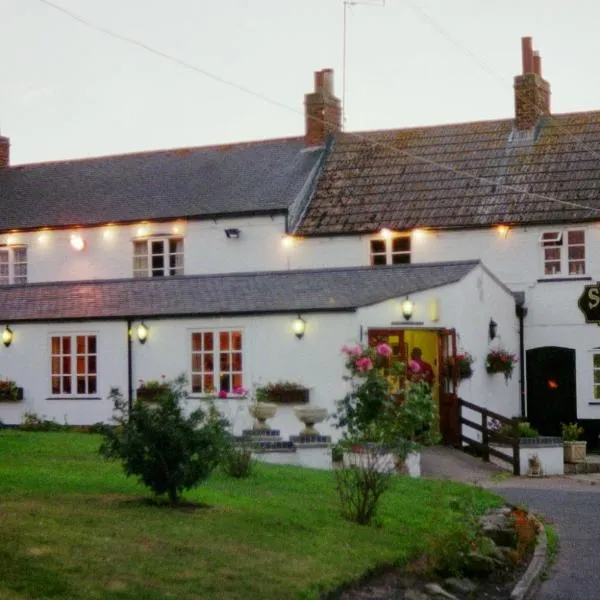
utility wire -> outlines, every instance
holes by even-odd
[[[38,0],[42,3],[63,13],[81,24],[119,40],[141,48],[192,71],[199,73],[216,81],[293,113],[304,115],[302,111],[243,86],[212,73],[177,57],[156,49],[144,43],[95,24],[75,13],[49,0]],[[593,207],[579,203],[560,199],[529,191],[519,186],[499,183],[493,179],[474,174],[402,149],[388,143],[377,141],[363,134],[353,133],[344,133],[344,136],[356,139],[376,147],[384,148],[418,162],[434,166],[445,171],[492,186],[521,194],[521,195],[593,212],[600,212],[600,208]],[[312,116],[312,120],[329,126],[336,125],[321,119]]]

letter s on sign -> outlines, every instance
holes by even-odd
[[[593,287],[588,290],[588,293],[589,309],[593,309],[597,307],[600,303],[600,291],[597,287]]]

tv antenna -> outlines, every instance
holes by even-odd
[[[346,102],[347,98],[346,81],[347,45],[347,19],[348,7],[352,6],[361,5],[371,6],[385,8],[385,0],[366,1],[354,0],[343,0],[343,47],[342,70],[342,129],[345,129],[346,119]]]

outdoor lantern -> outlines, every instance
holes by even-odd
[[[490,342],[491,341],[496,338],[498,325],[497,324],[493,319],[490,319],[488,327],[488,333]]]
[[[224,229],[225,234],[228,239],[239,239],[240,237],[241,230],[238,228],[228,228]]]
[[[148,328],[143,321],[142,321],[138,327],[137,328],[137,336],[140,343],[143,344],[146,342],[148,335]]]
[[[401,308],[403,316],[404,316],[405,320],[410,320],[410,317],[411,319],[413,313],[414,303],[407,297],[401,304]]]
[[[11,345],[13,338],[13,333],[9,326],[7,324],[5,328],[5,329],[2,333],[2,341],[5,346],[8,347]]]
[[[85,246],[85,243],[81,235],[77,234],[73,234],[70,239],[70,243],[73,249],[79,252],[83,250]]]
[[[292,328],[294,333],[298,339],[302,339],[305,333],[306,323],[304,319],[300,315],[293,321]]]

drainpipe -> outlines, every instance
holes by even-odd
[[[131,334],[132,326],[132,319],[128,317],[127,322],[127,352],[128,374],[128,388],[127,392],[128,402],[128,407],[130,413],[132,408],[133,402],[133,381],[132,358],[132,338]]]
[[[527,314],[527,308],[521,303],[516,304],[516,315],[519,321],[519,360],[520,384],[521,416],[525,417],[526,415],[525,377],[525,361],[524,338],[524,319]]]

